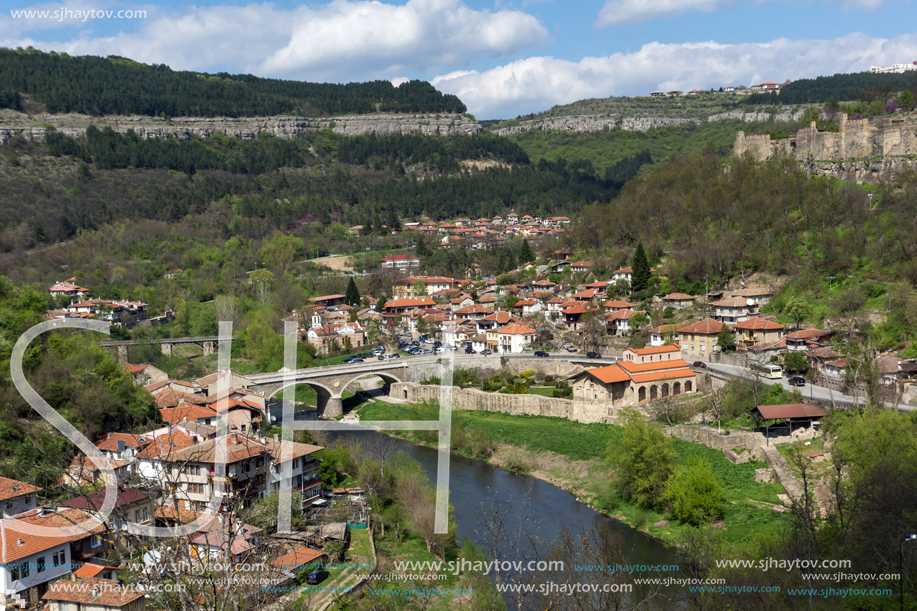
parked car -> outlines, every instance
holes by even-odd
[[[431,354],[434,352],[433,351],[429,349],[421,349],[419,353],[418,354],[424,355]]]
[[[800,387],[806,385],[805,378],[801,376],[794,376],[790,377],[788,381],[789,385],[794,386]]]
[[[307,584],[314,585],[319,584],[330,576],[329,572],[325,570],[314,570],[308,574],[306,578]]]
[[[493,352],[492,351],[488,349],[485,349],[480,352],[483,356],[488,356],[493,354]]]
[[[692,365],[693,367],[702,368],[706,368],[707,366],[704,362],[700,361],[695,361]]]
[[[444,352],[444,349],[441,347],[443,346],[435,346],[433,350],[434,353],[436,354],[440,354]]]
[[[383,354],[387,351],[386,350],[385,346],[381,345],[375,347],[373,351],[376,355]]]
[[[575,352],[577,351],[577,347],[572,343],[567,342],[569,343],[564,344],[563,348],[570,352]]]
[[[476,354],[476,351],[472,348],[469,345],[467,348],[466,346],[465,353],[468,354]]]
[[[600,354],[596,352],[589,352],[586,354],[587,358],[592,358],[594,359],[601,358],[601,354]]]
[[[393,354],[389,354],[383,355],[385,359],[386,360],[391,360],[400,358],[400,355],[396,353],[391,353]]]
[[[350,364],[363,363],[364,361],[363,359],[357,356],[354,357],[350,357],[343,362],[346,364]]]
[[[535,357],[546,358],[550,356],[548,352],[542,351],[535,351],[534,354]]]

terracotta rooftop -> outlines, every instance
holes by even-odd
[[[758,317],[753,317],[743,322],[737,323],[734,328],[744,330],[773,330],[775,331],[785,329],[785,327],[774,322]]]
[[[0,501],[8,500],[34,493],[42,490],[42,488],[19,481],[3,477],[0,477]]]
[[[512,323],[505,326],[499,330],[499,334],[504,335],[527,335],[534,334],[537,332],[526,325],[519,323]]]
[[[822,407],[813,403],[803,403],[801,404],[763,405],[756,406],[752,411],[758,411],[764,419],[770,420],[775,419],[812,418],[827,416],[828,412]]]
[[[326,555],[325,552],[306,547],[300,547],[276,559],[271,561],[271,565],[278,569],[292,572],[296,569],[312,562]]]
[[[83,608],[122,608],[145,596],[144,592],[138,589],[125,587],[117,581],[92,577],[87,577],[77,581],[59,580],[51,585],[47,592],[42,596],[42,600],[74,603]]]
[[[721,331],[724,325],[721,322],[708,318],[702,321],[691,323],[684,327],[678,329],[678,333],[709,335],[717,334]]]

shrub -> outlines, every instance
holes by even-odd
[[[663,498],[671,507],[673,515],[683,522],[699,525],[711,519],[722,517],[724,510],[724,500],[722,486],[706,461],[692,456],[686,467],[677,473],[672,475],[667,484]]]

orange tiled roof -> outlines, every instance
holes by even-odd
[[[606,384],[613,383],[625,382],[630,380],[630,375],[616,364],[600,368],[587,370],[587,371],[583,373],[587,373],[595,377]]]
[[[526,325],[519,323],[510,323],[499,330],[499,334],[504,335],[527,335],[534,334],[537,332]]]
[[[629,348],[625,349],[625,352],[630,351],[635,353],[639,356],[653,355],[670,352],[680,352],[680,346],[677,344],[669,344],[664,346],[641,348]]]
[[[324,551],[312,549],[307,547],[300,547],[285,555],[271,561],[271,565],[281,570],[292,571],[300,567],[308,564],[326,555]]]
[[[719,333],[723,329],[724,323],[708,318],[702,321],[691,323],[684,327],[678,329],[678,333],[682,333],[708,335],[714,335]]]
[[[769,321],[759,317],[755,317],[736,324],[734,329],[753,330],[781,330],[785,328],[784,326],[771,321]]]
[[[41,491],[42,488],[23,482],[3,477],[0,477],[0,501],[4,501],[36,492]]]

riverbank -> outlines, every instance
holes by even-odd
[[[572,494],[582,503],[635,529],[667,543],[673,543],[685,531],[696,527],[680,523],[665,513],[617,501],[610,495],[609,484],[611,473],[604,460],[608,445],[624,434],[621,427],[605,424],[584,424],[563,419],[539,416],[515,416],[503,413],[456,410],[453,414],[453,431],[461,428],[474,434],[469,436],[479,441],[466,446],[480,451],[482,437],[491,441],[493,455],[485,456],[469,452],[464,445],[453,446],[453,452],[538,479]],[[779,494],[784,492],[780,484],[761,484],[754,481],[754,470],[767,465],[754,461],[738,465],[729,462],[722,452],[675,438],[676,460],[683,465],[691,456],[706,460],[724,486],[726,504],[724,518],[719,527],[725,539],[733,543],[749,543],[764,530],[778,525],[784,518]],[[432,404],[409,404],[397,405],[375,402],[360,407],[357,411],[362,420],[431,420],[437,418],[438,408]],[[435,446],[436,441],[429,431],[392,433],[419,445]]]

